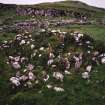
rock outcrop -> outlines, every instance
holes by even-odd
[[[17,14],[23,16],[38,16],[53,17],[57,17],[62,16],[60,17],[64,16],[68,16],[77,18],[81,18],[86,20],[88,16],[89,18],[90,14],[84,13],[80,12],[82,13],[71,10],[56,9],[51,9],[53,8],[47,9],[34,8],[30,7],[17,7]]]

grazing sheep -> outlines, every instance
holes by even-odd
[[[52,76],[58,80],[63,81],[63,79],[64,77],[62,73],[58,72],[54,72],[53,74],[54,75]]]

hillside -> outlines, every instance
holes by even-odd
[[[75,1],[63,1],[61,2],[47,3],[43,3],[35,5],[16,5],[0,4],[0,105],[105,105],[105,22],[102,21],[105,17],[105,9],[90,6],[84,3]]]
[[[94,7],[88,5],[84,3],[77,1],[61,1],[63,2],[48,3],[43,3],[35,5],[29,5],[31,6],[27,5],[26,6],[20,5],[21,6],[17,5],[10,5],[0,4],[0,19],[3,20],[7,19],[8,17],[16,20],[17,19],[21,17],[17,17],[17,8],[32,8],[43,9],[47,10],[45,9],[56,9],[61,10],[70,11],[71,14],[84,14],[82,15],[86,14],[88,17],[93,19],[98,18],[103,18],[105,15],[105,9]],[[71,16],[69,17],[75,17],[73,16],[69,15]]]

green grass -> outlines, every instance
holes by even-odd
[[[0,42],[3,42],[4,40],[8,40],[6,41],[13,39],[16,34],[16,33],[11,32],[7,33],[8,32],[2,32],[4,33],[0,33]]]
[[[13,70],[11,70],[11,67],[7,66],[8,65],[4,63],[6,58],[5,59],[5,55],[2,51],[0,54],[0,68],[3,68],[1,69],[0,70],[1,75],[0,78],[0,105],[7,105],[5,104],[12,105],[52,105],[78,105],[76,104],[83,105],[105,105],[105,65],[101,65],[97,67],[96,67],[92,70],[90,79],[89,80],[83,80],[81,77],[81,73],[73,73],[72,75],[66,76],[65,76],[63,84],[62,82],[58,83],[61,86],[66,90],[63,92],[55,92],[54,90],[50,90],[46,88],[46,83],[39,84],[41,85],[39,86],[35,86],[35,88],[29,89],[25,88],[21,89],[11,89],[9,82],[9,79],[12,74],[13,76]],[[82,26],[80,25],[73,25],[73,26],[62,28],[62,30],[70,31],[71,30],[79,30],[85,32],[89,31],[89,33],[92,32],[94,33],[94,38],[104,41],[105,39],[104,39],[98,35],[102,33],[101,31],[103,31],[104,34],[104,27],[91,25]],[[8,37],[7,38],[7,40],[11,40],[9,39],[12,38],[16,35],[13,33],[7,33]],[[1,37],[2,41],[6,39],[5,37]],[[53,83],[52,80],[50,81],[54,84],[57,84],[55,83]],[[100,31],[95,31],[97,30],[102,30]]]
[[[95,39],[95,40],[99,40],[104,42],[105,40],[105,26],[101,25],[71,25],[67,26],[61,27],[57,27],[59,30],[59,28],[63,31],[68,31],[68,32],[72,30],[79,31],[83,33],[85,33],[89,35]]]
[[[7,62],[3,60],[6,59],[4,55],[5,55],[4,52],[0,52],[0,105],[105,105],[105,65],[101,65],[97,67],[96,67],[92,70],[90,79],[89,81],[81,79],[81,74],[77,73],[74,74],[69,76],[65,76],[64,82],[58,84],[62,85],[65,90],[65,92],[59,93],[58,91],[58,93],[53,90],[50,90],[46,88],[46,84],[41,84],[41,86],[37,86],[33,89],[17,89],[15,90],[11,89],[9,82],[9,79],[12,74],[13,76],[13,70],[10,69],[12,68],[3,62]],[[88,34],[96,40],[99,40],[105,43],[105,26],[97,25],[68,25],[70,26],[58,27],[57,28],[62,30],[63,31],[68,31],[75,30]],[[80,12],[83,11],[87,12],[92,11],[93,14],[95,10],[96,12],[92,18],[94,19],[96,17],[103,17],[104,15],[104,13],[102,9],[94,8],[95,7],[90,7],[84,4],[78,4],[78,6],[68,1],[69,2],[64,2],[52,4],[50,7],[49,4],[40,4],[44,6],[37,5],[39,6],[33,6],[35,7],[40,7],[47,8],[51,7],[52,8],[67,9],[71,6],[70,10],[75,8],[76,12],[78,9]],[[4,10],[0,10],[0,20],[1,22],[10,17],[15,21],[19,20],[20,21],[28,19],[32,18],[30,17],[26,17],[16,16],[15,11],[13,10],[6,10],[4,13]],[[16,34],[17,33],[11,32],[2,32],[4,33],[0,33],[0,42],[4,41],[5,40],[9,40],[13,39]],[[51,41],[54,41],[55,39],[52,38]],[[42,18],[44,17],[40,17],[40,19]],[[66,17],[64,18],[68,18],[70,17]],[[55,26],[54,29],[56,29]],[[56,41],[54,42],[57,43]]]
[[[7,90],[5,90],[6,88],[2,89],[2,93],[3,92],[7,94],[7,93],[11,93],[11,95],[8,94],[6,97],[5,94],[2,95],[0,100],[4,100],[4,103],[1,103],[1,105],[5,105],[6,103],[5,99],[8,101],[6,102],[10,102],[10,105],[43,105],[77,105],[77,104],[82,105],[105,105],[105,75],[104,77],[105,70],[105,66],[99,66],[92,71],[90,80],[88,81],[81,79],[81,75],[77,74],[72,75],[70,76],[66,76],[64,82],[64,86],[65,92],[59,93],[58,91],[58,93],[52,90],[47,89],[44,85],[42,88],[32,89],[26,89],[15,91],[16,90],[11,90],[11,91],[7,88]],[[3,85],[5,86],[6,85],[2,84]],[[97,70],[98,72],[95,71]]]

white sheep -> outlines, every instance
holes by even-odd
[[[27,69],[27,70],[31,70],[30,71],[34,69],[34,65],[30,64],[28,64]]]
[[[65,73],[66,75],[70,75],[71,73],[70,72],[66,70]]]
[[[22,75],[19,79],[23,81],[26,81],[28,78],[28,76]]]
[[[17,62],[13,62],[12,65],[13,68],[16,69],[20,69],[21,67],[19,63]]]
[[[21,40],[20,45],[22,45],[26,43],[25,40]]]
[[[59,87],[54,87],[54,90],[57,92],[63,92],[65,90],[63,88]]]
[[[20,84],[19,78],[15,77],[11,77],[10,80],[12,83],[14,85],[18,87]]]
[[[104,64],[105,64],[105,58],[104,56],[101,60],[101,63]]]
[[[83,74],[82,72],[82,78],[85,79],[89,79],[89,73],[88,72],[84,72]]]
[[[31,72],[30,73],[29,71],[28,76],[30,80],[34,80],[35,78],[34,74]]]
[[[44,51],[44,47],[42,47],[38,50],[43,51]]]
[[[49,56],[49,58],[54,58],[55,57],[53,53],[50,53]]]
[[[58,72],[54,72],[53,74],[54,75],[52,76],[58,80],[63,81],[63,79],[64,77],[62,73]]]
[[[91,72],[92,66],[93,65],[88,65],[86,68],[87,73],[88,72]]]
[[[49,59],[47,63],[47,65],[51,65],[54,61],[53,59]]]
[[[19,62],[20,58],[20,56],[16,56],[18,57],[14,57],[14,60],[17,62]]]
[[[33,43],[31,46],[31,49],[34,49],[35,45]]]
[[[46,75],[46,78],[44,78],[45,83],[47,80],[48,82],[49,76],[50,75]]]
[[[53,86],[48,84],[47,87],[49,89],[53,88],[51,87]]]

